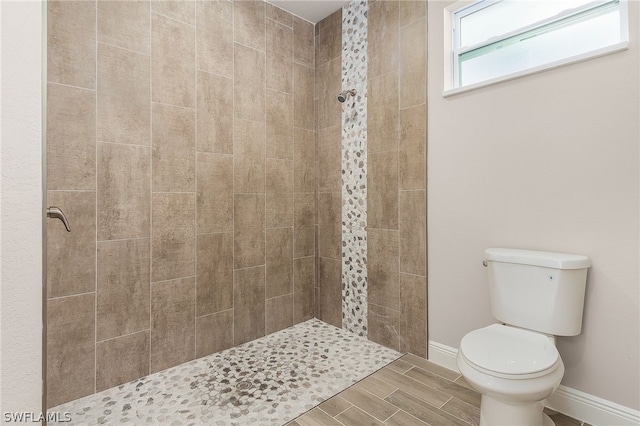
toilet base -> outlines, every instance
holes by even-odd
[[[528,404],[509,404],[484,394],[481,401],[480,426],[553,426],[555,425],[549,416],[543,413],[544,406],[541,401]]]

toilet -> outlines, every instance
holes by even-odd
[[[482,264],[487,268],[492,314],[499,323],[472,331],[462,338],[457,357],[457,366],[461,374],[472,387],[482,394],[480,420],[480,426],[552,426],[553,422],[543,411],[543,402],[559,385],[564,373],[564,365],[555,344],[556,336],[574,336],[581,333],[583,309],[587,270],[590,266],[590,258],[579,255],[504,248],[490,248],[485,250],[485,260]]]

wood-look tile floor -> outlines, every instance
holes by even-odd
[[[411,354],[407,354],[292,421],[288,426],[334,426],[341,425],[350,426],[373,425],[404,426],[479,425],[481,395],[472,390],[461,375]],[[588,426],[587,424],[561,414],[549,414],[557,426]]]

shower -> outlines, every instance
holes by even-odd
[[[339,102],[344,103],[349,96],[355,96],[357,92],[356,91],[355,89],[350,89],[352,90],[345,90],[340,93],[337,98]]]

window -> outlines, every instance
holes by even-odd
[[[445,95],[485,85],[554,67],[621,50],[626,49],[628,40],[626,0],[482,0],[473,2],[459,2],[444,10],[451,32],[451,50],[444,53],[451,58],[450,73],[445,79]]]

